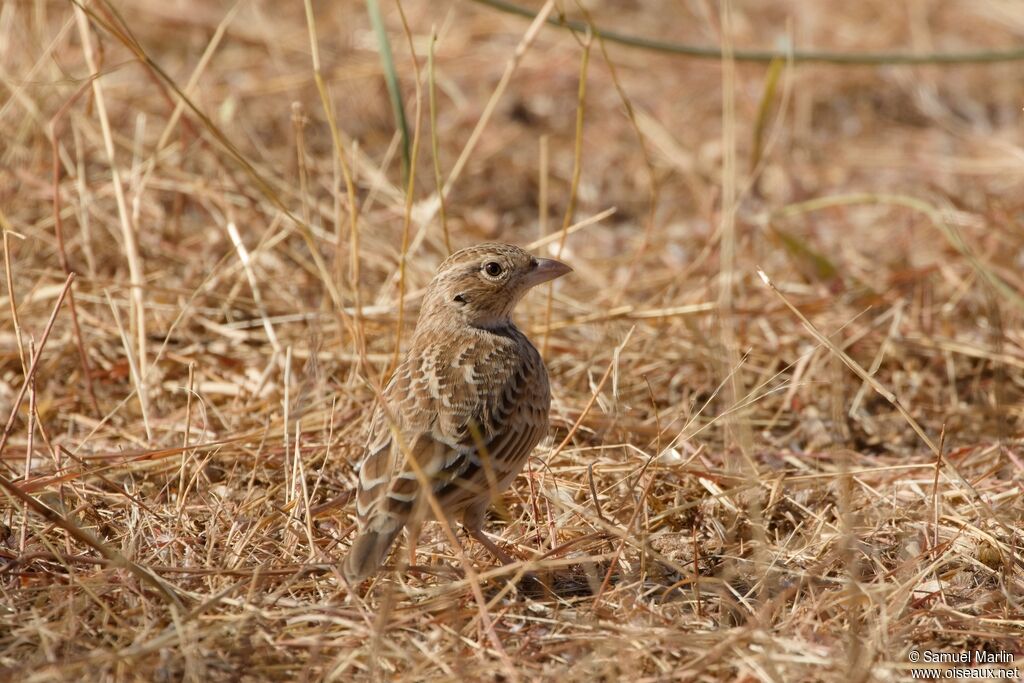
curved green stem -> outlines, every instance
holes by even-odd
[[[814,50],[795,50],[789,56],[785,50],[733,50],[732,57],[735,61],[765,63],[790,56],[795,63],[816,63],[853,66],[888,65],[957,64],[993,63],[1024,60],[1024,46],[1002,50],[984,50],[965,52],[948,52],[912,54],[879,52],[863,53],[851,53]],[[589,27],[593,34],[605,40],[638,48],[701,59],[722,59],[721,48],[696,46],[626,34],[593,26]],[[508,13],[530,18],[535,16],[533,11],[506,0],[472,0],[477,3]],[[546,20],[551,25],[577,32],[585,32],[588,28],[587,22],[558,17]]]

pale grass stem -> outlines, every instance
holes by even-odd
[[[573,168],[567,205],[555,254],[556,258],[561,258],[568,235],[568,230],[575,216],[580,181],[582,176],[582,156],[587,83],[592,37],[589,31],[581,45],[582,52],[578,80],[573,158]],[[542,357],[547,357],[550,337],[550,329],[554,288],[554,282],[547,284],[544,331],[540,349]]]
[[[125,351],[136,367],[137,385],[141,403],[146,404],[148,396],[144,380],[147,370],[146,348],[147,342],[144,291],[144,272],[136,240],[135,230],[130,221],[126,198],[118,164],[102,86],[98,77],[92,80],[93,99],[96,106],[96,114],[100,124],[105,150],[111,174],[111,182],[115,195],[122,240],[130,276],[130,327],[135,336],[136,346],[128,344]],[[92,36],[85,12],[80,6],[75,5],[75,14],[87,64],[92,75],[99,73]]]
[[[422,90],[419,65],[412,34],[400,0],[398,0],[397,7],[410,52],[415,90],[415,102],[414,131],[408,161],[407,181],[403,216],[401,249],[399,257],[398,283],[399,287],[398,302],[398,313],[395,325],[395,340],[391,364],[387,377],[397,368],[399,362],[405,310],[406,282],[406,270],[409,251],[409,237],[415,193],[416,169],[418,164],[422,121]]]
[[[438,199],[438,209],[444,243],[447,255],[453,252],[448,224],[447,211],[445,194],[443,190],[443,176],[441,168],[437,116],[435,54],[437,39],[436,29],[432,25],[428,46],[428,86],[432,160],[434,172],[436,195]]]

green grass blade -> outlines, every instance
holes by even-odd
[[[410,169],[410,134],[401,95],[398,76],[396,71],[390,43],[377,0],[367,0],[367,7],[371,23],[377,38],[380,55],[386,83],[394,114],[396,125],[402,135],[402,155],[403,183],[407,182]]]

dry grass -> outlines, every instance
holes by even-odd
[[[525,41],[529,22],[468,3],[403,1],[408,36],[394,2],[381,2],[410,121],[413,181],[408,195],[376,41],[363,3],[248,3],[220,7],[192,0],[85,5],[40,0],[0,4],[0,205],[7,281],[0,325],[0,420],[11,414],[0,448],[5,485],[0,522],[0,676],[14,680],[635,680],[883,680],[908,677],[910,649],[1022,651],[1024,427],[1024,149],[1021,64],[864,68],[731,66],[628,49],[545,27]],[[348,498],[364,420],[396,354],[396,329],[411,330],[419,293],[447,246],[489,239],[531,243],[575,265],[575,276],[524,303],[521,320],[545,351],[554,389],[553,430],[488,526],[524,564],[497,570],[479,546],[463,543],[472,571],[464,572],[444,532],[428,526],[409,572],[384,572],[363,596],[350,596],[335,567],[352,526]],[[791,28],[801,46],[848,50],[997,48],[1021,41],[1023,17],[1002,0],[898,3],[739,2],[729,16],[714,3],[586,3],[597,24],[651,37],[737,47],[773,47]],[[548,582],[544,589],[508,582],[528,567]],[[612,207],[615,213],[567,235],[558,231]]]

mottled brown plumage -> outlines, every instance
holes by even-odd
[[[484,514],[496,495],[508,486],[524,465],[528,455],[547,432],[550,392],[546,370],[538,352],[510,318],[515,305],[531,287],[563,275],[572,269],[558,261],[536,258],[520,248],[502,244],[482,244],[456,252],[443,262],[427,289],[409,352],[383,393],[384,400],[371,419],[366,451],[360,465],[357,504],[359,531],[343,564],[343,573],[354,583],[372,574],[380,567],[399,533],[412,518],[430,519],[433,515],[419,478],[424,476],[447,519],[460,520],[471,534],[499,556],[502,552],[480,532]]]

